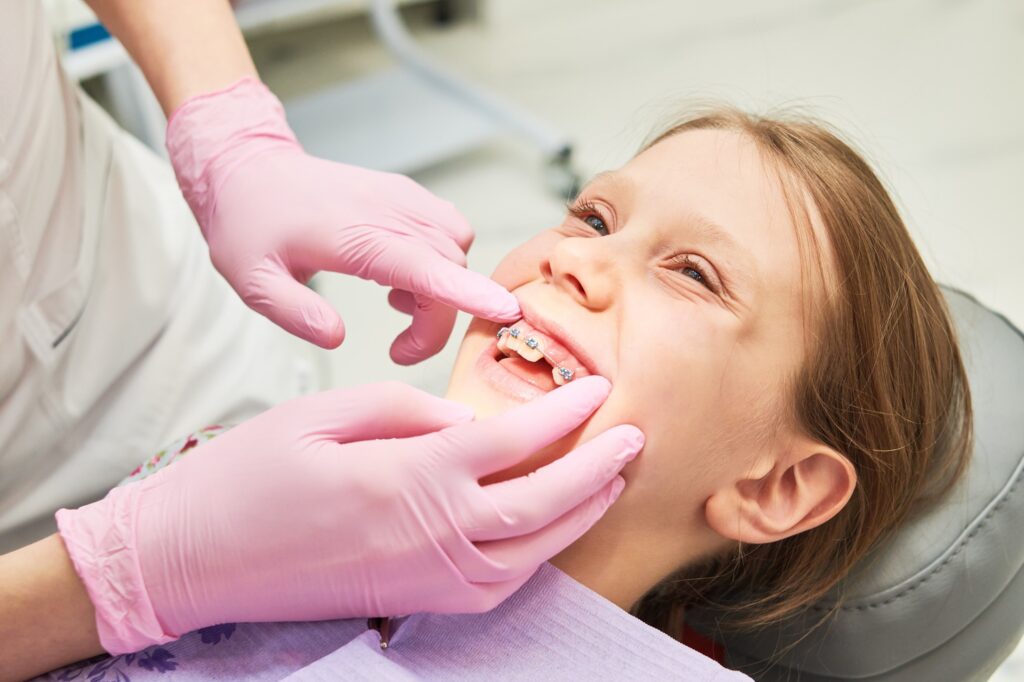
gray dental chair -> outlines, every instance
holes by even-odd
[[[986,680],[1016,645],[1024,631],[1024,365],[1024,336],[1006,320],[960,292],[944,291],[957,326],[971,387],[975,419],[975,452],[966,476],[943,505],[914,521],[852,574],[846,585],[847,600],[834,621],[807,636],[769,668],[764,662],[775,652],[802,638],[809,622],[798,618],[758,636],[727,638],[727,665],[762,681],[834,682],[852,680],[875,682],[933,682]]]

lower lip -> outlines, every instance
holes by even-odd
[[[495,339],[486,347],[480,355],[475,365],[476,370],[485,382],[500,392],[519,401],[528,401],[544,395],[546,391],[505,369],[494,357],[498,353]]]

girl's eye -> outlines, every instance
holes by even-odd
[[[713,293],[717,293],[718,289],[718,284],[714,277],[709,275],[708,268],[688,254],[680,256],[676,258],[676,270],[685,277],[689,277],[703,286]]]
[[[707,285],[703,276],[700,271],[694,268],[689,267],[685,267],[682,271],[683,274],[706,286]]]
[[[605,225],[603,220],[597,215],[592,214],[585,217],[583,221],[597,232],[600,236],[605,236],[609,234],[608,228]]]
[[[567,207],[569,214],[585,223],[601,236],[607,236],[610,232],[607,225],[594,204],[590,202],[578,200],[574,203],[570,203]]]

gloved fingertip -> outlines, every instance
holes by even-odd
[[[426,352],[418,347],[411,339],[407,329],[399,335],[392,344],[389,351],[389,355],[392,361],[401,366],[409,366],[417,363],[435,354]]]
[[[427,306],[414,311],[412,324],[396,337],[390,348],[390,355],[393,361],[401,365],[412,365],[431,357],[443,350],[449,339],[454,321],[455,311],[448,308],[437,306],[431,307]]]
[[[389,348],[389,356],[392,362],[401,366],[408,366],[414,363],[408,359],[404,350],[399,347],[397,341]]]
[[[489,301],[489,309],[488,313],[485,317],[495,322],[509,322],[516,321],[522,318],[522,312],[517,299],[503,288],[498,285],[499,290],[493,300]]]
[[[610,394],[612,386],[610,382],[605,377],[598,375],[590,375],[575,380],[556,390],[563,390],[567,388],[587,396],[592,396],[596,399],[604,400]]]
[[[312,289],[294,279],[290,273],[272,270],[263,273],[253,292],[246,301],[252,308],[294,335],[325,349],[337,348],[345,339],[345,326],[340,316],[328,302]]]
[[[639,428],[631,424],[622,424],[611,428],[608,432],[614,432],[615,436],[622,443],[626,453],[630,453],[627,461],[632,460],[643,447],[645,443],[645,435]]]
[[[522,316],[522,312],[518,303],[513,297],[511,302],[496,311],[494,321],[501,322],[509,322],[519,320]]]
[[[311,332],[307,339],[308,340],[324,349],[331,350],[340,346],[345,338],[346,332],[344,324],[340,317],[334,316],[335,320],[331,323],[315,328],[311,328]]]

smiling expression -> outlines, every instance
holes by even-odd
[[[784,417],[788,385],[804,357],[804,308],[812,280],[802,277],[798,233],[777,175],[768,170],[754,142],[733,131],[696,130],[672,136],[645,150],[619,170],[600,175],[585,188],[559,226],[545,230],[508,254],[492,275],[521,301],[525,319],[518,326],[545,333],[550,346],[567,349],[582,373],[600,373],[614,384],[610,397],[583,427],[498,478],[523,474],[567,452],[576,443],[619,423],[634,423],[646,433],[645,453],[623,472],[630,484],[612,513],[634,505],[623,503],[632,496],[662,518],[669,508],[691,517],[702,499],[766,445],[766,426]],[[459,351],[447,396],[472,406],[480,418],[499,412],[552,388],[550,363],[503,359],[495,338],[501,325],[474,318]]]

